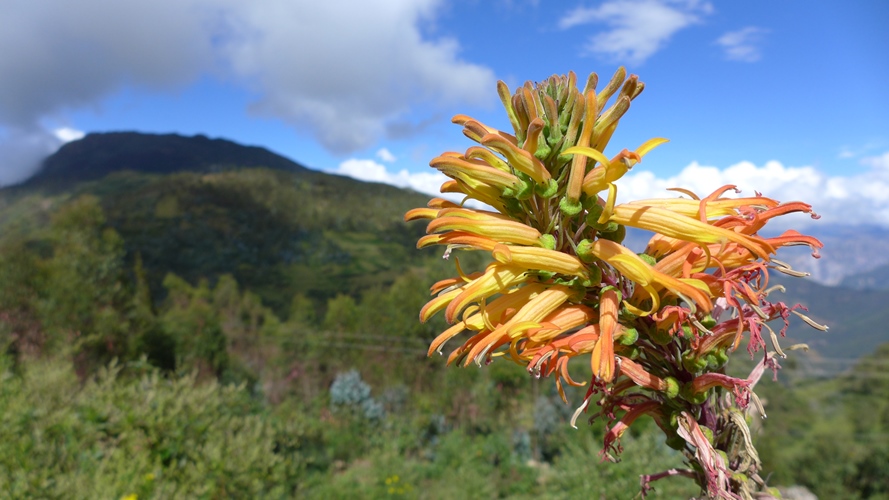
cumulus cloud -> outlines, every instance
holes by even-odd
[[[82,131],[68,127],[61,127],[53,130],[53,134],[57,139],[63,143],[72,142],[70,141],[78,140],[84,137],[85,133]]]
[[[689,26],[701,22],[702,17],[713,11],[711,3],[694,0],[609,0],[595,7],[578,7],[564,16],[559,22],[559,26],[563,29],[589,24],[606,25],[606,30],[595,34],[588,41],[584,48],[585,53],[604,56],[631,64],[641,64],[664,46],[675,33]]]
[[[693,162],[676,175],[665,178],[658,177],[650,171],[631,172],[618,182],[618,201],[646,198],[676,197],[681,195],[666,189],[673,187],[682,187],[691,190],[700,195],[706,195],[724,184],[736,184],[742,191],[741,196],[752,196],[756,191],[783,202],[794,201],[803,201],[811,204],[824,222],[844,224],[866,224],[889,225],[889,151],[882,156],[866,159],[861,162],[872,167],[870,171],[856,176],[830,176],[810,166],[792,167],[777,161],[770,161],[761,166],[744,161],[722,169]],[[785,220],[796,225],[805,224],[811,219],[802,216]]]
[[[724,48],[726,59],[735,61],[748,62],[757,62],[761,57],[761,46],[764,40],[764,36],[767,31],[766,29],[750,26],[740,30],[726,33],[715,42]]]
[[[333,0],[319,3],[309,0],[268,0],[261,2],[241,2],[234,0],[155,0],[151,2],[111,2],[104,0],[69,2],[34,1],[5,3],[0,22],[0,46],[16,48],[0,52],[0,126],[31,131],[69,109],[98,106],[102,99],[126,85],[163,91],[184,86],[207,74],[250,89],[256,99],[250,110],[257,114],[278,119],[314,135],[328,150],[345,154],[369,146],[399,125],[413,105],[429,105],[433,114],[437,105],[486,103],[495,79],[489,68],[461,60],[459,42],[447,37],[432,38],[421,32],[424,24],[433,22],[442,2],[438,0],[399,0],[360,2]],[[17,168],[11,157],[4,157],[6,170]]]
[[[377,158],[385,162],[391,163],[396,161],[398,159],[385,147],[378,150],[376,154]]]
[[[440,2],[433,0],[394,0],[379,2],[271,0],[241,4],[240,22],[226,47],[236,73],[256,83],[261,95],[253,107],[254,112],[282,119],[295,126],[309,129],[331,150],[350,152],[369,146],[387,131],[387,125],[406,113],[412,104],[423,102],[483,104],[487,102],[494,79],[491,69],[460,60],[458,42],[452,38],[425,39],[420,29],[423,23],[432,19]]]
[[[441,184],[450,179],[443,174],[437,171],[413,173],[405,169],[394,172],[389,171],[386,166],[369,159],[363,159],[351,158],[341,163],[337,169],[329,171],[329,173],[351,177],[361,181],[382,183],[392,185],[397,187],[409,189],[435,197],[445,198],[458,203],[462,202],[465,196],[458,193],[440,193]],[[465,206],[490,209],[490,207],[475,200],[467,200]]]

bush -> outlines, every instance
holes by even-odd
[[[223,386],[215,382],[196,384],[194,375],[165,380],[155,369],[135,378],[121,377],[121,367],[113,363],[81,387],[69,364],[58,359],[28,363],[20,377],[11,375],[8,361],[4,358],[0,367],[0,443],[0,489],[13,498],[118,498],[135,493],[140,498],[289,498],[297,493],[304,466],[299,452],[302,430],[288,421],[272,419],[258,407],[243,386]]]

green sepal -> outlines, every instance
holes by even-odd
[[[544,234],[538,239],[542,247],[549,250],[555,250],[555,246],[556,242],[555,236],[551,234]]]
[[[587,267],[588,271],[589,278],[580,283],[587,288],[592,288],[597,286],[601,284],[602,272],[600,268],[596,265],[592,265]]]
[[[685,370],[691,373],[698,373],[702,371],[707,367],[708,363],[705,357],[697,357],[693,351],[686,351],[682,357],[682,363]]]
[[[713,432],[709,427],[701,425],[699,427],[702,432],[705,436],[710,444],[713,445],[714,443],[714,436]]]
[[[559,187],[558,182],[554,179],[550,178],[545,184],[539,184],[535,186],[535,193],[542,198],[549,199],[556,195],[558,191]]]
[[[618,243],[622,243],[626,236],[626,227],[623,225],[617,224],[617,229],[613,231],[607,232],[604,231],[599,233],[600,238],[604,239]],[[611,221],[607,224],[613,224]]]
[[[531,198],[534,194],[534,185],[533,181],[527,181],[523,180],[520,187],[517,191],[516,198],[520,200],[526,200]]]
[[[694,404],[703,404],[707,400],[708,396],[708,391],[704,391],[700,393],[695,393],[693,386],[691,382],[690,382],[683,385],[680,391],[680,396],[687,401]]]
[[[706,314],[700,321],[701,325],[708,329],[710,329],[714,327],[717,323],[715,319],[710,314]]]
[[[667,389],[664,392],[668,399],[675,399],[678,395],[680,390],[680,386],[678,381],[673,377],[667,377],[663,379],[667,385]]]
[[[635,344],[639,337],[638,329],[634,328],[625,328],[623,333],[620,337],[618,342],[622,345],[627,346]]]
[[[588,263],[593,262],[598,258],[592,253],[591,248],[593,242],[587,239],[584,239],[579,242],[576,247],[576,252],[578,257],[583,261]],[[600,278],[601,276],[601,270],[600,272]]]
[[[571,200],[567,197],[563,197],[560,201],[559,206],[561,211],[565,216],[572,217],[578,214],[582,211],[582,207],[581,203],[577,200]]]
[[[657,264],[657,260],[652,256],[644,253],[638,253],[637,256],[646,263],[651,266],[655,266]]]
[[[585,207],[587,210],[587,215],[585,220],[588,225],[595,227],[599,225],[598,222],[599,217],[601,216],[604,208],[596,203],[592,203],[590,207]],[[587,199],[594,199],[592,196]]]

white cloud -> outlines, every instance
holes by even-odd
[[[885,174],[889,174],[889,151],[879,156],[861,158],[860,163],[863,165],[871,167],[878,170],[886,170]]]
[[[370,146],[422,104],[433,114],[441,106],[455,103],[474,104],[493,102],[494,73],[489,68],[460,59],[460,44],[453,38],[429,36],[420,30],[435,19],[443,0],[382,0],[363,2],[344,0],[269,0],[245,3],[235,0],[157,0],[142,2],[32,0],[27,2],[5,2],[0,20],[0,46],[17,48],[0,52],[0,127],[32,130],[69,109],[98,106],[104,98],[127,85],[150,90],[178,89],[207,74],[248,89],[256,96],[250,110],[311,133],[330,151],[347,153]],[[4,170],[24,169],[5,157]]]
[[[766,29],[750,26],[740,30],[726,33],[715,42],[724,48],[726,58],[730,60],[745,62],[757,62],[761,57],[761,46],[764,40],[764,36],[767,31]]]
[[[334,151],[349,152],[369,146],[386,132],[386,126],[408,112],[412,104],[445,103],[487,104],[495,80],[491,69],[461,60],[459,43],[451,38],[426,39],[420,31],[422,23],[432,20],[441,2],[437,0],[392,0],[375,2],[292,0],[270,0],[263,2],[238,3],[239,21],[227,43],[227,54],[236,74],[254,82],[261,95],[253,107],[256,112],[281,119],[294,126],[311,130],[326,147]]]
[[[666,178],[658,178],[650,171],[642,170],[631,172],[618,181],[618,199],[622,201],[645,198],[679,197],[678,193],[667,191],[667,188],[678,187],[689,189],[701,196],[706,195],[722,185],[735,184],[742,190],[741,196],[753,196],[756,191],[783,202],[803,201],[812,205],[824,222],[847,224],[868,224],[889,225],[889,151],[881,156],[866,159],[861,162],[874,168],[869,172],[853,176],[829,176],[811,166],[788,167],[777,161],[770,161],[759,167],[749,162],[741,162],[722,169],[693,162],[676,175]],[[786,219],[794,224],[804,224],[811,219],[801,216]]]
[[[406,188],[435,197],[442,197],[460,204],[466,196],[458,193],[440,193],[439,189],[443,183],[450,179],[443,174],[430,168],[428,172],[412,173],[404,169],[397,172],[390,172],[385,166],[370,159],[361,159],[351,158],[341,163],[338,168],[328,172],[335,174],[351,177],[362,181],[383,183],[402,188]],[[466,206],[491,209],[488,206],[476,200],[467,200]]]
[[[711,3],[693,0],[609,0],[596,7],[579,7],[568,13],[560,20],[559,25],[563,30],[585,24],[605,24],[609,29],[592,36],[585,47],[585,52],[605,56],[632,64],[640,64],[662,48],[675,33],[693,24],[701,22],[702,16],[712,12]]]
[[[53,135],[59,140],[64,143],[70,142],[76,140],[82,139],[85,135],[83,131],[75,129],[68,127],[61,127],[53,130]]]
[[[378,150],[376,154],[377,158],[385,162],[390,163],[394,162],[398,159],[385,147]]]

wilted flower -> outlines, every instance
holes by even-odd
[[[450,327],[431,343],[429,353],[440,352],[446,342],[466,332],[469,337],[449,353],[448,364],[483,364],[501,356],[525,366],[534,374],[553,377],[564,400],[563,384],[586,385],[569,376],[569,360],[588,355],[593,376],[585,398],[575,414],[575,421],[598,393],[599,415],[615,423],[606,434],[604,457],[619,452],[620,435],[642,414],[653,417],[672,444],[684,449],[695,469],[682,474],[693,476],[711,497],[738,498],[750,490],[732,474],[755,476],[759,462],[725,460],[710,446],[702,447],[704,434],[719,434],[723,444],[747,435],[729,411],[729,404],[748,405],[755,379],[735,379],[723,373],[728,356],[747,335],[750,355],[767,346],[761,333],[765,327],[778,353],[783,353],[768,322],[779,318],[786,323],[798,307],[769,301],[769,269],[799,274],[771,257],[784,245],[809,245],[816,258],[821,242],[792,230],[770,239],[757,234],[770,219],[793,211],[814,214],[810,206],[800,202],[782,203],[760,195],[737,198],[722,197],[735,186],[724,186],[702,198],[686,189],[674,189],[687,197],[640,200],[616,204],[619,179],[666,139],[652,138],[632,151],[623,149],[609,159],[604,152],[620,120],[645,86],[621,67],[603,89],[597,91],[598,77],[594,72],[580,91],[573,73],[522,86],[512,95],[502,81],[497,88],[513,129],[511,133],[497,130],[461,114],[453,119],[477,145],[462,153],[448,152],[433,159],[430,165],[452,178],[441,187],[442,193],[459,193],[488,205],[494,210],[473,209],[438,198],[406,214],[406,220],[428,219],[427,233],[417,246],[444,245],[446,257],[454,250],[479,250],[490,254],[493,262],[482,272],[466,274],[457,263],[458,276],[432,285],[433,297],[420,313],[421,322],[442,311]],[[622,244],[628,226],[655,233],[639,255]],[[730,392],[735,398],[712,397]]]

